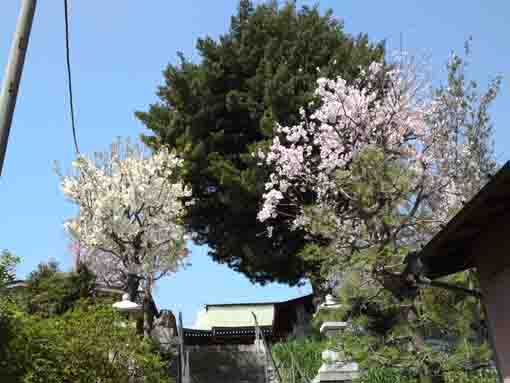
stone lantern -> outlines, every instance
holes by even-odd
[[[133,318],[137,318],[141,315],[142,311],[142,307],[141,305],[131,301],[129,298],[129,293],[124,293],[121,300],[112,304],[112,307],[120,312],[125,315],[126,319]]]
[[[317,376],[314,378],[313,383],[332,382],[350,382],[359,377],[359,368],[357,363],[347,359],[339,352],[331,350],[325,350],[322,354],[323,363],[318,372]],[[348,328],[348,323],[341,321],[327,321],[321,324],[320,333],[329,338],[333,337]],[[317,313],[324,311],[337,309],[343,306],[337,301],[333,295],[329,294],[325,297],[325,301],[319,306]]]

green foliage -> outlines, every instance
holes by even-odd
[[[59,315],[70,309],[75,303],[81,299],[90,298],[93,296],[96,280],[94,275],[85,266],[81,266],[79,270],[75,272],[61,272],[58,265],[54,260],[49,262],[39,264],[36,270],[31,272],[27,280],[28,287],[23,290],[18,296],[17,302],[31,314],[37,314],[44,317],[48,317],[52,315]]]
[[[443,375],[448,371],[452,373],[471,370],[473,366],[488,365],[492,356],[487,341],[487,331],[479,302],[472,297],[447,290],[431,288],[420,289],[416,297],[403,300],[396,299],[392,293],[379,287],[378,293],[374,288],[360,288],[360,280],[347,276],[345,284],[337,291],[341,301],[347,309],[343,319],[351,322],[351,329],[343,332],[334,346],[350,358],[357,361],[364,370],[393,368],[398,371],[416,376],[436,374]],[[449,282],[470,287],[468,282],[471,277],[461,273],[449,278]],[[354,294],[353,288],[357,283],[358,289]]]
[[[495,383],[499,382],[498,374],[492,370],[483,370],[476,372],[464,372],[466,371],[458,372],[460,371],[445,373],[445,383]]]
[[[10,291],[8,295],[0,296],[0,381],[8,383],[34,383],[71,382],[82,383],[109,382],[113,383],[126,382],[169,382],[166,365],[150,341],[141,338],[133,326],[123,324],[123,318],[113,310],[110,304],[102,305],[94,296],[95,276],[83,267],[76,272],[67,273],[61,272],[55,262],[39,265],[27,280],[28,287]],[[4,253],[0,259],[0,273],[7,276],[3,279],[14,279],[14,266],[17,261],[12,255]]]
[[[35,315],[29,315],[18,309],[14,304],[3,302],[0,308],[0,328],[2,340],[0,344],[0,377],[2,382],[44,383],[77,382],[146,382],[168,382],[165,365],[159,356],[153,351],[152,346],[137,335],[131,326],[121,326],[122,318],[108,306],[92,306],[83,302],[60,316],[45,318]]]
[[[22,382],[22,378],[26,370],[26,366],[30,363],[30,354],[26,351],[29,347],[24,334],[25,326],[27,317],[23,312],[16,307],[12,301],[4,298],[0,298],[0,377],[3,382],[9,383]]]
[[[355,381],[355,383],[417,383],[421,381],[417,378],[406,376],[400,371],[388,368],[371,369],[363,374],[360,378]],[[443,383],[495,383],[498,381],[496,372],[488,370],[483,370],[485,371],[471,372],[460,371],[445,373]]]
[[[272,352],[284,383],[305,383],[313,380],[322,364],[322,353],[327,347],[330,342],[319,337],[319,336],[314,337],[293,339],[277,344],[272,347]]]
[[[310,104],[318,76],[333,77],[339,75],[349,80],[354,78],[361,68],[383,56],[382,45],[372,45],[364,34],[356,37],[348,36],[330,11],[322,15],[317,7],[298,8],[291,0],[281,7],[274,1],[253,6],[250,1],[242,0],[237,15],[232,17],[229,31],[217,40],[207,37],[198,40],[197,48],[202,60],[199,64],[192,63],[180,55],[181,64],[168,66],[164,72],[165,84],[158,89],[160,103],[151,106],[148,112],[137,113],[138,117],[155,135],[142,137],[153,149],[166,144],[186,160],[186,179],[192,186],[196,203],[189,207],[186,222],[188,231],[194,233],[196,242],[207,245],[213,258],[243,273],[253,281],[261,283],[276,281],[291,284],[299,283],[303,277],[316,276],[321,264],[312,258],[305,259],[297,255],[305,243],[302,232],[289,230],[285,225],[277,225],[271,240],[265,236],[266,227],[256,219],[267,174],[265,169],[257,165],[258,159],[252,155],[272,137],[275,122],[287,125],[299,122],[299,107]]]
[[[417,379],[405,376],[401,372],[391,369],[373,369],[362,375],[362,377],[355,381],[357,383],[418,383]]]
[[[0,254],[0,292],[3,287],[10,282],[12,282],[15,278],[15,272],[16,266],[19,262],[20,258],[16,256],[7,250],[3,250]]]

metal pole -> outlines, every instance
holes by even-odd
[[[1,176],[7,147],[8,139],[17,97],[20,82],[33,19],[36,7],[36,0],[22,0],[21,8],[17,23],[13,42],[11,48],[0,95],[0,174]]]
[[[278,383],[282,383],[283,381],[278,367],[272,353],[270,348],[266,340],[263,332],[258,323],[258,321],[255,313],[253,311],[252,314],[254,321],[256,331],[260,334],[266,354],[267,355],[269,355],[269,359],[272,365],[273,369],[276,373],[278,381]]]
[[[178,327],[179,345],[179,349],[178,353],[179,357],[179,370],[178,383],[183,383],[184,381],[185,367],[185,359],[184,346],[184,335],[182,317],[182,312],[179,312],[178,319]]]

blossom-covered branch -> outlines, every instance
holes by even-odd
[[[334,79],[320,78],[317,82],[316,94],[318,102],[301,109],[301,122],[294,126],[277,126],[278,135],[274,138],[268,151],[257,154],[271,170],[258,219],[268,224],[271,233],[271,222],[277,218],[287,219],[291,227],[303,229],[311,234],[324,236],[332,240],[340,258],[348,258],[353,254],[367,248],[386,249],[389,245],[396,249],[402,246],[415,247],[428,238],[459,208],[463,199],[468,198],[481,186],[487,173],[475,168],[482,161],[486,168],[495,168],[485,144],[488,126],[487,109],[499,90],[499,79],[495,80],[484,95],[477,100],[472,96],[471,111],[460,101],[464,96],[463,60],[452,55],[449,66],[451,88],[442,88],[434,93],[430,91],[412,59],[404,55],[392,64],[372,63],[366,72],[361,70],[358,78],[350,83],[340,77]]]
[[[144,156],[142,152],[135,150],[128,145],[125,157],[121,158],[118,149],[112,150],[111,156],[102,162],[80,157],[72,163],[76,171],[74,175],[61,177],[61,184],[64,195],[79,206],[79,214],[65,224],[66,228],[79,243],[81,248],[82,258],[103,280],[111,283],[126,282],[127,273],[137,274],[142,279],[153,281],[170,272],[175,271],[187,253],[181,218],[184,212],[184,201],[191,198],[191,190],[180,181],[179,177],[182,161],[164,148],[150,156]]]

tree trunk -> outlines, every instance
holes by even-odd
[[[419,321],[418,313],[416,308],[414,305],[407,309],[407,319],[412,338],[414,348],[416,352],[422,352],[425,346],[425,338],[418,328],[417,330],[414,325]],[[443,382],[442,376],[438,375],[433,375],[431,368],[426,362],[420,367],[419,378],[419,383],[438,383]]]
[[[418,331],[413,328],[413,325],[418,322],[418,316],[416,308],[415,309],[414,305],[407,309],[407,319],[412,336],[414,346],[416,351],[419,352],[423,350],[425,346],[425,341],[423,335]]]
[[[143,307],[143,334],[144,338],[148,338],[151,336],[153,321],[153,315],[151,301],[151,296],[150,292],[151,290],[150,281],[146,280],[144,288]]]
[[[473,313],[475,331],[478,343],[489,342],[488,332],[484,323],[483,316],[483,304],[480,298],[472,308],[472,315]],[[480,289],[477,276],[475,272],[471,270],[466,271],[468,282],[468,286],[470,290]]]
[[[129,297],[130,302],[138,302],[138,295],[140,283],[140,278],[134,273],[129,273],[127,279],[127,290]],[[143,318],[136,318],[136,331],[138,335],[144,333],[145,311],[145,298],[142,306]]]
[[[325,284],[323,279],[319,277],[315,276],[310,276],[309,279],[312,288],[313,296],[313,303],[317,311],[319,305],[325,300],[325,296],[331,292],[323,285]]]
[[[128,275],[127,282],[127,291],[129,295],[129,300],[132,302],[136,302],[138,293],[139,285],[139,279],[137,275],[133,273],[129,273]]]

